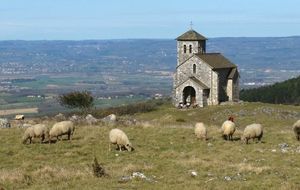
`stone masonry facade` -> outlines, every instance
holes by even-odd
[[[229,101],[239,101],[239,76],[237,66],[233,64],[226,58],[222,55],[218,53],[206,53],[206,38],[193,30],[190,30],[177,38],[177,66],[174,74],[173,89],[173,104],[178,107],[187,107],[191,106],[198,107],[202,107],[210,105],[216,105],[222,102]]]

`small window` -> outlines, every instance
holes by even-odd
[[[192,45],[189,45],[189,53],[192,53]]]
[[[196,64],[193,64],[193,74],[196,74]]]
[[[184,47],[184,53],[186,53],[187,48],[185,44]]]

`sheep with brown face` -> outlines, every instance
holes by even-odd
[[[261,139],[263,135],[263,128],[261,124],[259,124],[253,123],[255,124],[248,125],[244,130],[243,135],[241,139],[243,141],[247,144],[248,144],[249,139],[253,139],[253,141],[256,137],[260,143],[261,141]]]
[[[37,124],[27,128],[24,133],[23,138],[23,144],[26,144],[29,138],[29,143],[31,144],[33,139],[36,138],[41,138],[41,143],[43,143],[45,139],[49,137],[49,129],[45,126],[47,125],[41,124]]]
[[[62,121],[54,124],[49,133],[49,144],[53,137],[56,137],[58,141],[59,139],[60,141],[59,137],[63,135],[68,135],[68,140],[70,140],[75,130],[75,127],[72,121]]]
[[[122,151],[122,148],[124,148],[129,151],[133,151],[134,149],[131,144],[127,136],[122,130],[115,128],[116,129],[112,129],[109,134],[109,138],[110,142],[109,147],[109,151],[111,151],[111,144],[115,144],[117,145],[117,149],[119,149],[119,151]]]
[[[298,141],[300,141],[300,120],[298,120],[298,121],[294,123],[293,128],[293,130],[295,134]]]
[[[236,126],[234,122],[233,123],[233,118],[230,118],[230,120],[226,120],[222,125],[221,130],[223,137],[226,140],[233,140],[233,137],[232,137],[236,129]]]

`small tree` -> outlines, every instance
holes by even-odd
[[[93,106],[93,103],[94,99],[90,92],[85,91],[79,92],[81,91],[76,91],[61,95],[58,98],[59,104],[65,107],[72,108],[78,108],[85,112]]]

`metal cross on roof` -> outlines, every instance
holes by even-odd
[[[190,24],[190,28],[192,31],[193,27],[193,22],[191,20]]]

